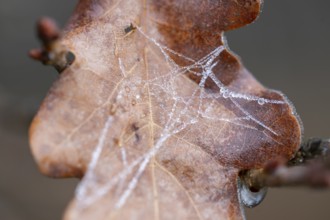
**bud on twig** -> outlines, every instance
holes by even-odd
[[[37,34],[39,38],[42,43],[42,49],[33,49],[29,51],[29,56],[34,59],[39,61],[46,65],[51,65],[55,67],[59,72],[61,72],[70,65],[72,64],[74,58],[70,59],[71,52],[67,50],[64,46],[59,43],[60,33],[59,29],[56,23],[51,19],[46,17],[40,19],[37,23]]]

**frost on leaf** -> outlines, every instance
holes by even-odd
[[[266,89],[253,78],[236,56],[232,54],[224,43],[222,32],[243,26],[255,20],[259,13],[261,0],[192,1],[184,0],[150,0],[146,1],[128,0],[81,0],[61,38],[61,43],[75,54],[76,61],[62,73],[49,92],[31,127],[31,144],[33,153],[43,173],[56,177],[83,177],[65,215],[65,219],[243,219],[243,215],[237,193],[237,178],[240,170],[261,167],[272,158],[283,157],[289,159],[300,145],[301,128],[292,107],[281,93]]]

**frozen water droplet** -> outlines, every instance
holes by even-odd
[[[191,119],[190,123],[191,121],[191,124],[194,124],[198,122],[197,118],[192,118],[194,119]]]
[[[264,98],[260,98],[259,100],[258,98],[258,104],[260,105],[264,105],[266,101]]]
[[[257,190],[251,190],[244,181],[243,181],[239,179],[238,182],[238,191],[240,198],[241,202],[246,206],[250,208],[254,207],[258,205],[262,202],[265,197],[267,193],[267,188],[265,187],[261,189]]]
[[[227,91],[229,90],[224,87],[223,86],[220,90],[221,95],[222,93],[223,98],[227,99],[228,97],[229,99],[230,93],[231,92]]]
[[[227,99],[228,97],[229,99],[230,93],[227,91],[226,91],[222,93],[223,98]]]

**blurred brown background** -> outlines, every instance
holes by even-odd
[[[77,180],[55,180],[44,177],[39,174],[28,147],[27,131],[29,123],[50,86],[57,76],[55,70],[32,61],[26,56],[28,49],[39,46],[34,31],[34,23],[40,16],[47,15],[54,18],[63,26],[77,1],[55,0],[0,0],[0,220],[55,220],[60,219],[65,208],[73,195]],[[269,87],[283,91],[295,105],[305,125],[305,137],[330,137],[330,68],[329,54],[330,50],[330,1],[322,0],[282,0],[266,1],[260,19],[252,25],[226,34],[231,49],[241,56],[245,64],[263,84]],[[252,210],[247,210],[248,219],[258,220],[267,219],[293,219],[306,220],[311,219],[326,220],[330,219],[330,190],[325,191],[319,190],[315,191],[303,188],[295,189],[271,189],[263,203],[258,207]]]

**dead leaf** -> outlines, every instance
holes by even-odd
[[[290,158],[299,147],[301,135],[301,128],[293,107],[281,93],[266,89],[256,81],[224,43],[222,32],[243,26],[255,20],[260,10],[261,0],[230,0],[216,1],[158,0],[143,1],[129,0],[81,0],[61,40],[61,44],[70,49],[76,56],[75,62],[62,73],[51,89],[30,129],[32,151],[43,174],[55,177],[83,177],[75,196],[65,215],[65,219],[242,219],[243,215],[237,192],[238,172],[243,169],[258,168],[274,157]]]

